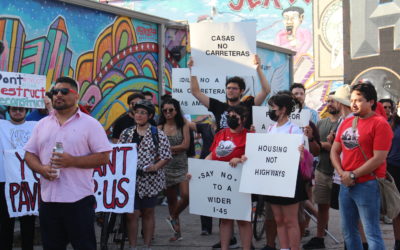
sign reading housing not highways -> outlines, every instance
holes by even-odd
[[[21,107],[32,108],[44,108],[44,103],[43,99],[45,96],[46,76],[42,75],[38,75],[28,74],[13,72],[6,72],[0,71],[0,105]]]
[[[246,151],[247,161],[244,163],[239,190],[240,192],[293,198],[295,194],[300,154],[298,148],[303,142],[303,135],[299,134],[272,134],[248,133],[246,139]]]

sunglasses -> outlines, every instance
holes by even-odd
[[[13,107],[15,108],[10,108],[10,111],[14,112],[18,112],[16,111],[20,112],[24,112],[26,109],[22,107]]]
[[[78,93],[74,90],[69,88],[55,88],[53,89],[49,92],[53,95],[57,95],[60,91],[62,95],[66,95],[71,92],[76,94]]]
[[[164,109],[162,110],[164,114],[165,113],[171,113],[175,111],[175,109],[173,108],[167,108],[169,109]]]

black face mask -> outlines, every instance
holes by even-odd
[[[268,112],[269,117],[272,121],[276,121],[274,122],[278,121],[279,117],[278,115],[277,117],[276,110],[269,110],[269,114]]]
[[[227,119],[227,123],[229,127],[229,128],[234,129],[238,128],[239,126],[239,119],[235,116],[228,116]]]

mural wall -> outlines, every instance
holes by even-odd
[[[91,114],[101,122],[107,130],[120,115],[127,111],[127,97],[134,91],[148,90],[154,93],[154,101],[158,101],[158,25],[131,18],[117,16],[94,10],[66,4],[55,1],[37,0],[6,0],[0,2],[0,39],[6,48],[0,57],[0,70],[46,75],[48,88],[52,85],[57,77],[64,75],[75,77],[80,86],[81,103],[91,107]],[[186,32],[175,31],[171,30],[176,35],[167,37],[170,45],[167,49],[172,48],[177,44],[185,44]],[[165,83],[170,84],[171,67],[179,67],[179,61],[168,55],[166,59]]]
[[[205,21],[226,22],[257,21],[257,40],[296,51],[297,53],[294,59],[294,81],[304,84],[308,93],[307,102],[310,107],[322,110],[324,97],[331,89],[343,84],[343,67],[342,26],[342,0],[316,1],[304,0],[202,0],[193,2],[189,0],[169,0],[151,1],[145,0],[132,2],[127,6],[127,1],[117,1],[110,0],[110,5],[114,2],[120,6],[125,6],[146,13],[160,16],[174,20],[186,20],[190,23]]]

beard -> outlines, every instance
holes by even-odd
[[[328,113],[332,115],[335,115],[339,113],[339,111],[337,110],[328,110]]]
[[[235,102],[239,101],[239,97],[235,97],[231,98],[226,97],[227,100],[231,102]]]
[[[22,122],[25,118],[25,116],[21,117],[23,118],[18,118],[10,117],[12,121],[13,121],[17,123]]]
[[[53,108],[56,110],[64,110],[72,107],[76,104],[70,104],[70,105],[64,102],[65,103],[59,104],[53,103]]]

